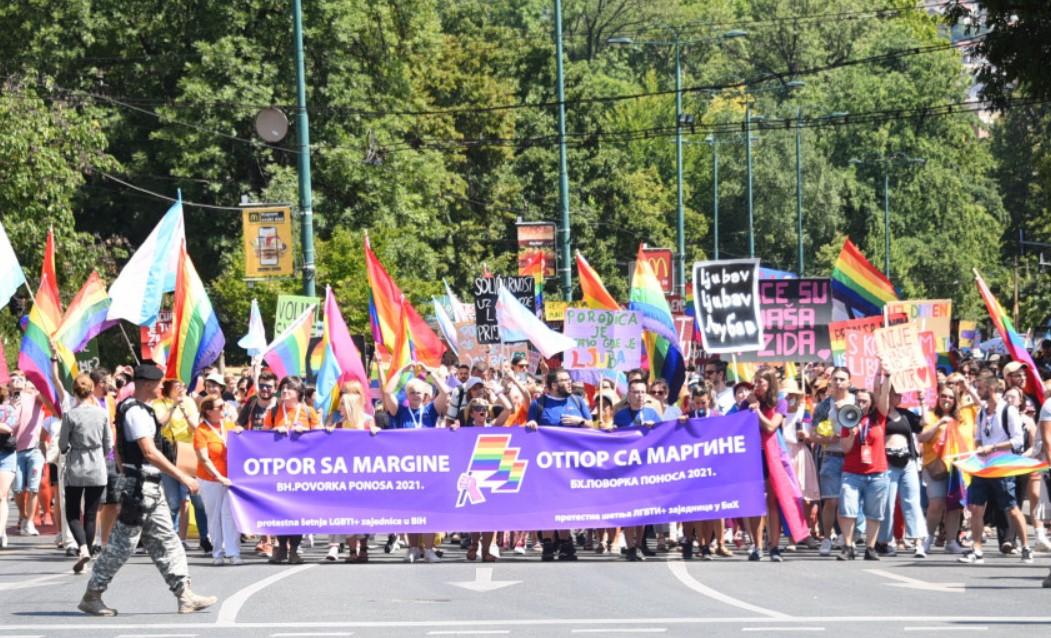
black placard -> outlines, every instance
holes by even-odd
[[[535,282],[533,276],[494,276],[476,278],[473,291],[475,308],[475,319],[478,343],[483,344],[490,344],[501,343],[501,337],[497,321],[496,306],[500,285],[504,286],[527,308],[535,314],[536,310],[535,297]]]
[[[759,361],[784,362],[831,361],[832,357],[828,326],[832,319],[832,301],[830,279],[805,278],[801,279],[763,279],[758,282],[760,307],[763,324],[764,346],[758,351],[741,353],[739,360],[744,361]]]
[[[698,262],[694,264],[693,278],[695,311],[700,329],[704,351],[711,353],[730,353],[760,350],[763,346],[763,328],[760,318],[758,292],[758,273],[759,263],[757,259]]]

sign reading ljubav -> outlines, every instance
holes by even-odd
[[[732,353],[761,350],[763,346],[763,327],[760,318],[758,287],[758,275],[759,261],[755,259],[699,262],[694,264],[693,277],[695,311],[704,349],[708,353]]]
[[[749,411],[723,417],[667,422],[651,428],[603,432],[562,428],[461,428],[457,430],[390,430],[377,434],[340,430],[287,436],[266,432],[246,432],[228,437],[233,514],[240,531],[256,534],[414,532],[610,527],[761,515],[765,510],[757,417]]]

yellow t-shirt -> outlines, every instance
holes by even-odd
[[[184,397],[178,401],[166,398],[157,399],[150,404],[156,415],[158,422],[162,424],[162,434],[166,437],[171,438],[178,442],[192,444],[193,440],[193,428],[191,424],[196,425],[200,419],[196,405],[193,400],[188,397]]]
[[[937,425],[941,418],[936,415],[933,411],[927,411],[925,417],[924,432],[928,432],[930,428],[937,428],[937,431],[933,437],[923,444],[922,463],[924,466],[932,462],[942,454],[944,446],[946,442],[946,431],[950,424]]]

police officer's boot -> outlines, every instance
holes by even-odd
[[[183,614],[192,613],[206,608],[216,603],[219,599],[214,596],[201,596],[194,593],[190,590],[189,586],[185,586],[177,596],[178,602],[178,613]]]
[[[87,614],[95,616],[117,616],[117,610],[107,607],[102,600],[101,596],[102,592],[87,589],[78,605],[78,609]]]
[[[546,539],[542,539],[542,548],[541,561],[547,562],[555,560],[555,540],[544,538]]]
[[[571,538],[561,540],[559,547],[558,560],[563,561],[574,561],[578,559],[572,538]]]

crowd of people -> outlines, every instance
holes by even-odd
[[[783,367],[759,366],[752,379],[728,380],[729,364],[716,358],[697,360],[678,396],[670,396],[670,384],[640,369],[627,372],[626,394],[609,378],[592,388],[552,362],[541,361],[534,370],[526,357],[518,356],[498,367],[455,363],[435,368],[413,363],[392,374],[376,396],[355,380],[341,384],[338,407],[324,419],[314,406],[313,389],[300,377],[277,378],[268,368],[247,368],[238,375],[205,369],[194,388],[161,376],[159,367],[119,368],[114,374],[100,367],[76,377],[67,396],[54,370],[64,416],[53,418],[22,372],[15,370],[0,397],[0,548],[8,545],[9,500],[15,502],[17,534],[35,536],[43,518],[60,526],[55,542],[71,558],[73,571],[80,573],[111,541],[129,481],[165,504],[148,515],[186,545],[192,520],[200,546],[216,566],[241,564],[248,555],[276,563],[303,563],[303,544],[327,544],[324,561],[368,562],[370,549],[403,550],[406,561],[441,561],[445,542],[460,543],[468,560],[497,561],[503,552],[539,552],[541,560],[576,560],[578,552],[619,553],[630,562],[661,552],[677,552],[685,560],[741,557],[782,562],[786,555],[806,549],[841,560],[876,560],[908,551],[917,559],[939,551],[968,564],[983,563],[990,543],[1001,553],[1032,564],[1036,550],[1051,551],[1046,527],[1051,515],[1048,473],[994,479],[971,477],[967,486],[944,450],[983,457],[1010,452],[1051,461],[1051,398],[1040,406],[1025,391],[1025,364],[1009,360],[959,358],[954,369],[940,370],[935,404],[906,407],[883,369],[862,389],[849,369],[813,362],[788,375]],[[611,430],[652,426],[665,421],[726,415],[745,410],[756,412],[763,443],[763,472],[767,482],[767,516],[742,519],[686,521],[643,527],[573,530],[498,530],[419,534],[254,537],[239,530],[231,514],[227,454],[228,439],[246,430],[268,430],[289,435],[319,428],[365,430],[379,436],[387,429],[486,427],[567,427]],[[787,479],[802,505],[809,537],[782,542],[782,508],[792,506],[773,495],[773,474]],[[140,540],[132,533],[110,557],[111,569],[96,564],[89,591],[100,592]],[[184,563],[165,572],[174,593],[188,592]],[[156,562],[165,545],[147,533],[140,541]],[[180,597],[180,609],[196,609],[205,603]],[[104,611],[100,598],[88,607]],[[148,425],[160,426],[156,438]]]

